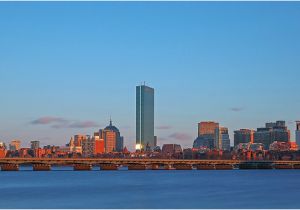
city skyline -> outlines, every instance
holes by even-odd
[[[68,7],[68,3],[16,3],[2,2],[0,9],[0,25],[3,30],[0,41],[1,46],[0,85],[2,98],[0,132],[0,140],[8,143],[13,139],[19,139],[25,142],[36,140],[50,144],[63,145],[74,133],[92,134],[95,130],[106,127],[110,115],[124,136],[125,144],[132,150],[135,144],[135,97],[134,88],[140,81],[144,81],[156,90],[155,103],[155,134],[160,145],[167,143],[178,143],[185,147],[191,147],[193,141],[197,136],[197,123],[201,121],[216,121],[228,128],[232,142],[233,131],[242,128],[253,129],[264,126],[266,121],[286,120],[291,133],[291,140],[295,139],[295,121],[299,119],[298,110],[300,100],[297,96],[297,82],[300,75],[298,54],[300,47],[297,39],[300,35],[300,27],[298,23],[300,6],[293,3],[218,3],[181,3],[169,5],[164,3],[104,3],[100,5],[77,3]],[[57,15],[53,18],[48,18],[54,11]]]

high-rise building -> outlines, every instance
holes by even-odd
[[[215,129],[219,127],[219,123],[214,122],[210,121],[206,121],[208,122],[202,122],[198,123],[198,136],[203,135],[212,134],[210,135],[215,135]]]
[[[99,132],[95,132],[94,134],[95,146],[95,155],[104,153],[105,151],[105,146],[104,139],[102,139],[100,138],[100,134]]]
[[[145,150],[147,146],[148,148],[153,149],[156,145],[154,135],[154,89],[145,85],[141,85],[136,87],[136,150]]]
[[[94,156],[95,146],[95,142],[94,138],[90,137],[91,136],[87,135],[86,138],[83,139],[81,143],[82,147],[82,156],[85,157],[92,157]]]
[[[254,135],[254,130],[248,129],[242,129],[234,131],[234,146],[236,146],[241,143],[253,143]]]
[[[12,140],[10,144],[9,145],[9,150],[11,151],[15,151],[20,149],[21,141],[19,140]]]
[[[270,122],[266,123],[264,128],[257,128],[257,130],[254,134],[254,142],[257,143],[261,143],[263,144],[265,149],[269,149],[270,144],[271,144],[276,141],[281,142],[290,142],[290,132],[285,125],[285,121],[277,121],[275,122]]]
[[[193,148],[202,148],[204,147],[209,149],[226,150],[230,151],[230,140],[228,132],[228,128],[224,127],[220,127],[219,122],[207,121],[206,122],[202,122],[198,123],[198,136],[195,140],[193,144]]]
[[[219,137],[221,140],[221,142],[219,142],[219,149],[225,150],[226,151],[230,151],[230,140],[228,130],[228,128],[224,127],[220,127],[219,132],[219,136],[221,137]]]
[[[36,149],[40,148],[40,141],[31,141],[31,149],[35,150]]]
[[[75,135],[74,138],[74,145],[75,147],[79,147],[82,146],[82,141],[86,140],[87,139],[87,135],[77,134],[79,135]]]
[[[123,138],[120,134],[120,132],[118,128],[112,125],[112,121],[110,119],[110,124],[106,128],[102,129],[99,130],[99,138],[104,140],[104,145],[105,151],[106,153],[111,152],[122,152],[123,148],[123,143],[124,139]]]
[[[296,130],[295,134],[296,140],[296,145],[297,143],[299,150],[300,148],[300,121],[296,121]]]

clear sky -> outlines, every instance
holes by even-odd
[[[40,140],[42,145],[51,144],[65,145],[72,135],[79,133],[90,134],[108,124],[110,116],[125,139],[125,145],[132,149],[135,142],[135,86],[144,81],[155,90],[155,133],[158,137],[158,143],[179,143],[184,147],[190,147],[197,134],[197,123],[201,121],[214,120],[229,128],[232,137],[233,130],[240,128],[253,128],[262,127],[266,121],[286,120],[293,135],[295,128],[294,120],[300,119],[299,113],[300,103],[299,91],[300,75],[300,2],[151,2],[30,2],[0,2],[0,140],[7,142],[15,138],[22,140],[25,147],[30,140]]]

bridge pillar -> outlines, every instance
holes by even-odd
[[[151,167],[152,170],[160,170],[160,165],[158,164],[152,164]]]
[[[128,170],[146,170],[146,165],[144,164],[132,164],[128,165]]]
[[[74,164],[73,168],[75,168],[73,169],[77,171],[92,170],[92,165],[90,164]]]
[[[172,170],[173,168],[172,169],[172,165],[168,164],[165,164],[164,167],[165,170]]]
[[[293,165],[289,164],[275,164],[274,167],[276,169],[293,169]]]
[[[300,169],[300,164],[294,164],[293,167],[295,169]]]
[[[51,169],[51,165],[49,164],[33,164],[33,170],[36,171],[50,171]]]
[[[197,170],[215,170],[215,165],[213,164],[201,164],[197,165]]]
[[[192,165],[188,164],[174,164],[173,167],[177,170],[192,170]]]
[[[17,164],[5,164],[1,165],[1,170],[4,171],[18,171],[19,169],[19,165]]]
[[[233,169],[233,165],[229,164],[215,164],[215,169],[218,170],[232,170]]]
[[[100,170],[118,170],[118,165],[114,164],[100,164]]]

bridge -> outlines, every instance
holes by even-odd
[[[117,170],[120,166],[128,167],[129,170],[164,169],[188,170],[195,169],[206,170],[213,169],[211,170],[220,169],[300,169],[300,161],[283,161],[279,160],[273,161],[256,161],[234,160],[205,160],[183,159],[161,159],[139,158],[0,158],[0,162],[1,170],[6,171],[18,171],[20,165],[32,165],[34,170],[51,170],[51,166],[73,166],[75,170],[91,170],[93,166],[99,166],[101,170]]]

